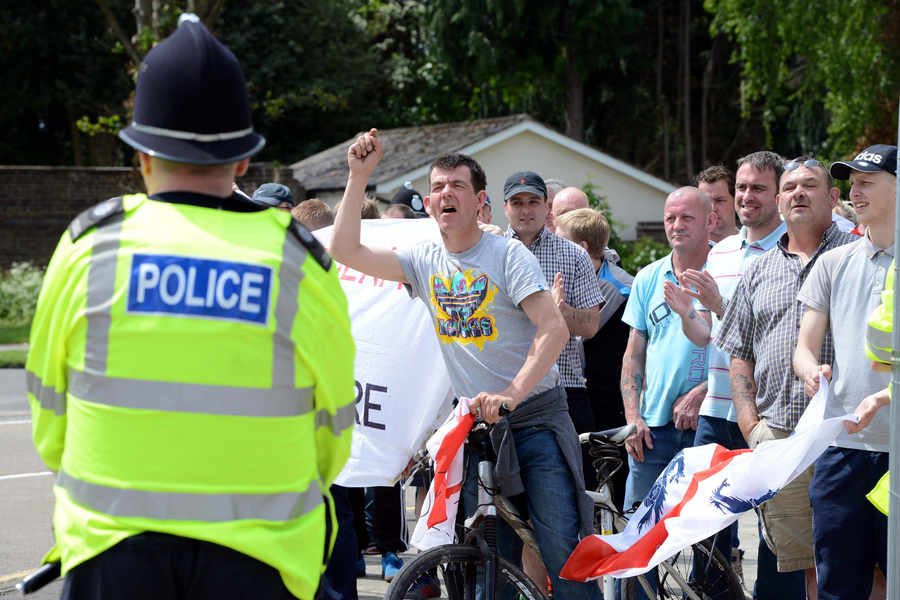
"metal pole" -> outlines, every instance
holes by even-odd
[[[898,402],[892,400],[890,406],[890,482],[889,486],[890,494],[887,539],[888,543],[887,556],[888,561],[887,572],[887,600],[900,600],[900,556],[898,546],[900,542],[900,407]],[[900,312],[900,265],[896,259],[896,254],[900,246],[900,177],[897,181],[895,209],[895,224],[894,247],[895,251],[894,272],[894,297],[892,337],[892,392],[900,394],[900,329],[897,325],[897,316]],[[898,146],[900,146],[900,122],[898,122]],[[898,168],[900,165],[900,154],[898,154]],[[895,171],[900,176],[900,168]]]

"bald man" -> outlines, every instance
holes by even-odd
[[[555,195],[551,211],[555,220],[556,218],[565,213],[577,209],[590,207],[587,195],[581,189],[571,186],[562,189]]]

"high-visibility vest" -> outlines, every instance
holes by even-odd
[[[883,291],[881,292],[882,302],[870,315],[866,334],[866,348],[867,356],[873,360],[885,363],[891,363],[892,341],[892,333],[894,286],[894,264],[892,263],[887,273]]]
[[[892,333],[894,297],[894,263],[892,262],[886,276],[882,297],[882,304],[875,309],[871,315],[867,325],[866,340],[866,352],[868,357],[873,360],[886,363],[891,363],[892,345]],[[873,490],[866,496],[883,514],[888,514],[889,496],[889,473],[885,473]]]
[[[81,214],[64,233],[48,266],[31,330],[27,380],[35,446],[47,465],[56,472],[54,525],[56,546],[44,560],[61,560],[63,573],[132,535],[149,530],[208,541],[238,550],[278,569],[289,591],[301,598],[312,598],[337,532],[328,488],[348,458],[354,418],[353,345],[346,301],[330,258],[314,238],[279,209],[242,213],[152,200],[140,194],[111,199]]]

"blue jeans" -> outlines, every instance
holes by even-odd
[[[701,415],[698,420],[698,426],[694,440],[694,446],[699,446],[711,443],[717,443],[730,450],[746,449],[748,446],[737,424],[726,419]],[[719,532],[716,537],[715,546],[727,560],[731,560],[731,549],[739,547],[738,530],[738,524],[736,520],[730,527]]]
[[[628,461],[629,471],[625,494],[625,510],[630,509],[635,502],[641,502],[649,491],[655,481],[675,455],[683,449],[694,445],[695,430],[677,430],[672,422],[663,426],[649,428],[654,445],[653,449],[644,446],[644,462],[639,462],[629,455]]]
[[[624,507],[627,511],[636,503],[642,502],[655,481],[678,452],[685,448],[693,446],[695,430],[677,430],[672,422],[663,426],[650,427],[651,436],[653,441],[654,449],[644,446],[644,462],[639,462],[629,455],[628,460],[629,472],[626,484]],[[636,600],[647,600],[642,587],[636,586]],[[652,571],[647,574],[648,582],[655,587],[651,575]]]
[[[816,461],[809,495],[814,514],[813,530],[816,566],[818,578],[818,596],[820,600],[844,598],[867,598],[871,590],[873,569],[877,565],[887,574],[887,517],[876,509],[865,497],[888,468],[889,456],[888,452],[876,452],[835,447],[829,447]]]
[[[573,477],[551,431],[537,427],[512,430],[525,493],[512,499],[519,505],[526,507],[542,557],[550,577],[555,597],[574,600],[603,599],[598,583],[578,583],[559,579],[559,573],[578,542],[579,522]],[[500,555],[516,565],[521,565],[522,541],[505,521],[499,520],[497,537]],[[477,500],[477,457],[469,455],[467,459],[466,472],[463,484],[462,500],[464,513],[468,516],[475,512]],[[510,590],[502,590],[498,597],[515,599]]]

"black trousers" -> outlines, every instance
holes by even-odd
[[[317,599],[322,600],[357,600],[356,567],[359,553],[354,525],[354,515],[350,500],[350,492],[352,488],[348,488],[333,484],[330,489],[334,502],[335,510],[338,522],[338,531],[334,547],[326,570],[321,580]]]
[[[399,483],[389,487],[350,488],[350,501],[353,508],[358,545],[361,552],[370,546],[375,546],[380,553],[391,552],[399,553],[407,550],[404,508],[401,487]]]
[[[295,598],[285,586],[278,571],[270,566],[235,550],[209,542],[154,532],[145,532],[125,539],[106,551],[72,569],[66,576],[61,597],[64,600],[177,600],[200,599],[253,600],[260,598],[289,600]]]
[[[586,389],[581,388],[565,387],[570,415],[577,434],[595,431],[595,421],[590,399]],[[596,473],[592,465],[587,446],[581,446],[584,474],[586,490],[595,490],[597,483]]]

